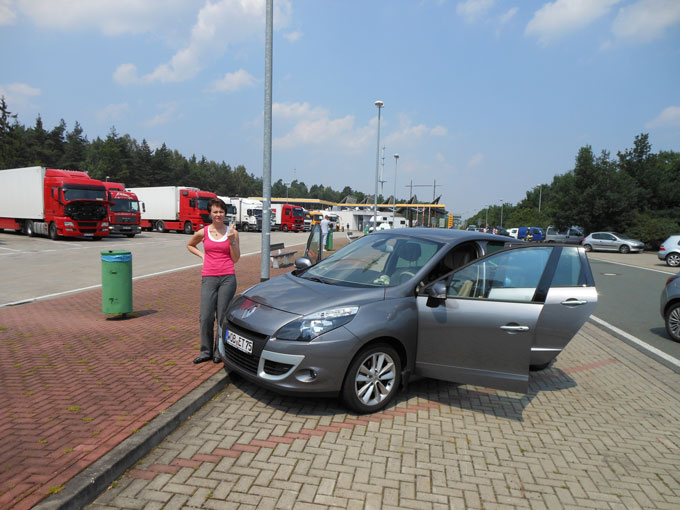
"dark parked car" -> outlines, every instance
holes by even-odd
[[[228,311],[219,349],[227,370],[275,391],[292,394],[340,395],[348,407],[361,413],[378,411],[390,402],[402,384],[417,375],[520,392],[528,390],[530,366],[538,370],[548,366],[587,320],[597,303],[597,293],[585,251],[581,247],[517,242],[514,238],[460,230],[412,228],[376,232],[357,240],[315,264],[304,256],[296,261],[297,270],[252,287],[234,299]],[[319,253],[319,230],[313,227],[309,245],[316,261]]]
[[[671,339],[680,343],[680,274],[669,277],[662,292],[661,297],[660,309],[662,317],[664,318],[666,330]]]

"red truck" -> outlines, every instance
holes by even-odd
[[[292,231],[296,232],[304,230],[305,209],[299,206],[288,204],[277,204],[279,203],[271,205],[272,215],[275,219],[275,228],[284,231]]]
[[[109,225],[109,232],[113,234],[121,234],[131,238],[140,232],[141,217],[139,203],[137,196],[133,193],[125,190],[124,184],[105,181],[104,185],[107,191],[107,197],[109,204],[109,215],[108,219]]]
[[[62,236],[67,237],[88,237],[96,240],[109,235],[107,193],[103,182],[91,179],[86,172],[55,169],[36,166],[0,170],[0,229],[7,229],[19,231],[30,236],[39,234],[46,235],[55,240]]]
[[[141,222],[141,228],[147,230],[154,230],[161,232],[172,230],[191,234],[207,225],[211,222],[208,207],[209,200],[217,197],[215,193],[200,190],[196,188],[171,186],[163,186],[159,187],[148,187],[128,188],[127,191],[135,194],[142,205]]]

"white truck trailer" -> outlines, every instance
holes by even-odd
[[[230,198],[231,205],[235,206],[235,218],[236,228],[241,231],[262,231],[262,203],[260,200],[235,197],[237,198]]]

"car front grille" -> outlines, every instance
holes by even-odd
[[[79,230],[83,233],[92,233],[96,232],[98,222],[94,221],[77,221],[77,225]]]
[[[273,375],[275,376],[284,374],[291,370],[293,365],[277,362],[269,360],[265,360],[264,367],[264,372],[269,375]]]
[[[263,348],[269,336],[259,333],[237,326],[230,321],[227,321],[226,326],[227,329],[253,342],[253,353],[249,354],[238,349],[224,342],[226,356],[227,360],[241,368],[249,373],[256,374]]]

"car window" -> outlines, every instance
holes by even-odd
[[[583,285],[585,281],[584,277],[581,272],[581,262],[579,253],[577,247],[563,247],[552,282],[552,286],[569,287]]]
[[[603,239],[603,235],[598,233],[595,233],[590,236],[594,239]]]
[[[455,298],[480,298],[504,301],[531,302],[553,247],[538,247],[529,249],[517,249],[495,253],[454,273],[449,280],[448,296]]]
[[[302,278],[317,279],[325,283],[353,286],[394,286],[404,283],[414,276],[432,257],[441,248],[441,244],[433,241],[393,235],[370,235],[356,241],[335,253],[301,275]]]
[[[604,234],[602,235],[603,239],[608,240],[616,240],[616,237],[614,235],[608,234]]]

